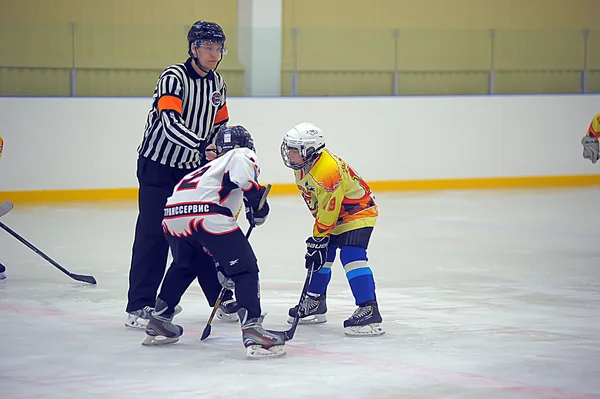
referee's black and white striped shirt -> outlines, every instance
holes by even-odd
[[[197,168],[205,155],[199,152],[200,146],[204,141],[211,143],[219,127],[227,123],[229,118],[226,102],[226,86],[224,80],[217,72],[211,71],[204,77],[199,76],[191,65],[192,61],[190,57],[185,63],[175,64],[165,69],[159,79],[153,97],[153,105],[148,115],[143,140],[138,148],[138,152],[141,156],[174,168],[185,169]]]

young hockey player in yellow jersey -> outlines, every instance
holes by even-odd
[[[281,148],[281,155],[286,166],[294,170],[295,182],[315,220],[312,234],[307,240],[306,267],[314,270],[306,300],[300,307],[301,323],[326,323],[326,290],[331,278],[331,267],[340,248],[340,259],[343,266],[358,309],[344,323],[345,334],[353,336],[375,336],[383,334],[382,321],[375,294],[375,284],[373,274],[369,266],[366,250],[378,215],[378,211],[369,186],[348,164],[325,148],[325,140],[321,129],[311,123],[305,122],[294,127],[285,134]],[[289,310],[290,323],[298,310],[295,306]]]
[[[594,116],[594,117],[585,136],[582,138],[581,142],[584,148],[583,151],[583,159],[589,159],[593,163],[597,162],[599,158],[599,144],[598,139],[600,136],[600,112]]]
[[[0,263],[0,280],[2,280],[6,279],[6,277],[5,273],[6,269],[5,266]],[[4,143],[2,138],[0,135],[0,159],[2,156],[3,147]],[[0,217],[2,214],[3,213],[0,213]]]

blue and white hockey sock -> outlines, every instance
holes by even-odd
[[[323,294],[326,290],[328,285],[331,280],[331,267],[335,259],[336,255],[337,247],[331,245],[328,249],[326,262],[320,270],[312,275],[311,281],[309,285],[308,293],[317,296]]]
[[[365,248],[354,246],[343,246],[340,252],[340,258],[345,270],[347,278],[357,306],[369,301],[375,300],[375,284],[372,271],[367,264],[368,260]]]

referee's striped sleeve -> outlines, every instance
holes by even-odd
[[[197,135],[187,128],[182,119],[182,86],[181,82],[177,76],[169,74],[164,74],[160,79],[158,83],[158,111],[165,130],[165,134],[168,140],[180,146],[191,149],[197,149],[202,142]]]

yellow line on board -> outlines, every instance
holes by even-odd
[[[377,181],[368,183],[374,192],[395,191],[459,190],[476,189],[538,188],[567,187],[600,185],[600,175],[578,175],[574,176],[515,177],[503,178],[440,179],[430,180]],[[137,188],[122,188],[117,189],[46,190],[32,191],[10,191],[0,192],[0,201],[8,199],[15,203],[75,202],[109,200],[137,200]],[[272,185],[271,195],[283,195],[298,194],[295,184],[277,184]]]

